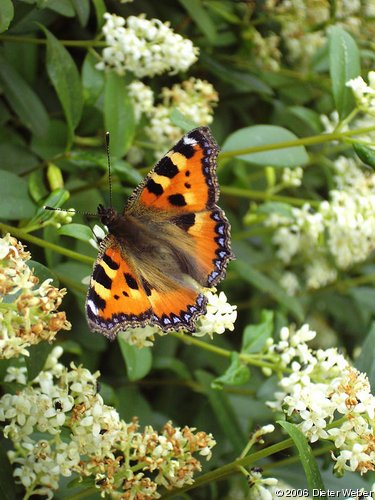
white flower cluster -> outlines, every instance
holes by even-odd
[[[273,493],[273,488],[268,487],[273,487],[278,484],[278,479],[271,477],[263,478],[262,471],[256,468],[251,469],[248,477],[249,491],[249,500],[272,500],[276,497]]]
[[[281,37],[272,32],[265,36],[255,29],[253,29],[249,37],[251,41],[254,53],[254,57],[257,65],[264,69],[272,71],[278,71],[280,68],[280,63],[282,55],[279,46]]]
[[[101,70],[112,69],[120,75],[124,75],[128,71],[132,72],[137,78],[150,77],[168,72],[172,74],[187,70],[197,60],[198,50],[191,41],[173,32],[168,23],[163,23],[157,19],[146,20],[145,15],[131,16],[126,19],[106,12],[104,16],[106,21],[102,29],[108,46],[102,52],[102,61],[98,63],[96,67]]]
[[[348,81],[346,85],[351,88],[355,97],[358,107],[363,111],[365,111],[370,114],[375,114],[375,71],[370,71],[368,74],[368,78],[369,84],[366,83],[361,76],[355,78]]]
[[[75,210],[74,208],[70,208],[65,211],[63,210],[58,210],[50,212],[52,215],[51,219],[50,219],[43,225],[52,225],[57,228],[59,229],[62,225],[66,225],[71,223],[73,219],[72,213],[74,215]]]
[[[211,449],[215,444],[211,434],[193,431],[196,429],[173,427],[169,421],[159,434],[149,425],[141,433],[136,419],[129,424],[125,423],[114,408],[105,405],[101,396],[97,392],[98,372],[92,374],[89,370],[71,363],[69,370],[58,361],[63,352],[62,347],[55,347],[47,360],[44,370],[31,382],[26,382],[26,368],[8,368],[5,381],[9,383],[16,382],[25,386],[17,389],[17,393],[4,395],[0,400],[0,422],[4,422],[4,435],[13,442],[14,448],[7,453],[14,468],[14,477],[26,489],[25,498],[35,495],[53,498],[53,492],[58,489],[60,476],[69,477],[75,473],[81,478],[90,477],[97,488],[115,498],[160,498],[157,488],[161,485],[169,489],[193,483],[193,473],[201,469],[201,463],[191,455],[196,452],[208,460],[211,456]]]
[[[201,337],[207,334],[212,338],[214,333],[221,334],[225,332],[225,330],[234,331],[234,324],[237,318],[237,306],[228,303],[225,293],[222,290],[219,294],[208,291],[204,293],[208,300],[207,307],[207,311],[205,315],[200,317],[197,323],[197,331],[193,333],[193,336]]]
[[[149,347],[153,346],[155,339],[155,335],[163,336],[167,334],[156,326],[147,325],[143,327],[130,328],[126,330],[119,332],[119,336],[123,339],[128,343],[138,348]]]
[[[145,131],[147,135],[153,143],[158,144],[158,150],[154,153],[157,160],[162,155],[181,137],[181,129],[172,123],[170,117],[173,109],[177,109],[187,118],[200,125],[209,125],[213,119],[213,108],[218,101],[218,95],[214,88],[209,82],[192,77],[180,84],[175,84],[170,88],[164,87],[159,95],[159,104],[154,104],[155,99],[152,89],[139,81],[132,82],[129,86],[129,93],[134,103],[135,115],[138,122],[143,114],[147,119],[147,125]]]
[[[139,122],[143,114],[147,116],[153,112],[154,106],[154,94],[151,88],[139,80],[135,80],[130,83],[128,87],[129,95],[133,102],[134,112],[136,121]]]
[[[338,269],[344,270],[353,265],[364,261],[375,248],[375,174],[361,171],[356,160],[344,157],[339,157],[334,164],[336,188],[329,192],[330,201],[322,201],[316,211],[307,204],[301,208],[293,208],[290,217],[271,214],[266,221],[266,224],[276,229],[273,239],[274,243],[278,246],[277,255],[284,263],[289,264],[298,256],[304,264],[306,283],[309,288],[318,288],[336,280]]]
[[[38,279],[26,263],[30,258],[30,253],[25,251],[24,246],[7,233],[0,241],[0,358],[7,359],[21,355],[29,356],[28,347],[44,340],[53,341],[60,329],[68,330],[72,327],[66,319],[65,312],[57,311],[66,292],[65,288],[60,290],[51,285],[52,279],[46,279],[37,289]]]
[[[279,45],[284,44],[287,49],[287,56],[290,62],[297,64],[301,70],[301,65],[308,67],[312,56],[327,42],[327,32],[326,28],[331,18],[331,3],[327,0],[267,0],[265,4],[269,17],[280,24]],[[352,33],[359,36],[364,32],[364,18],[371,31],[371,17],[367,20],[365,12],[369,11],[368,7],[372,2],[338,0],[335,4],[335,18],[341,25]],[[273,39],[269,43],[274,44]]]
[[[282,182],[285,187],[297,187],[301,185],[303,176],[303,170],[300,166],[295,168],[284,168],[282,172]]]
[[[281,368],[292,370],[291,374],[281,379],[279,383],[281,391],[276,393],[276,400],[267,404],[274,409],[283,411],[288,417],[299,417],[298,427],[312,443],[320,439],[332,441],[337,450],[332,452],[332,457],[335,462],[334,469],[338,474],[342,474],[347,470],[359,472],[362,474],[375,469],[375,442],[374,438],[375,412],[375,398],[371,393],[370,385],[366,375],[357,371],[336,348],[313,350],[306,344],[316,336],[306,323],[298,331],[285,327],[281,329],[279,343],[269,345],[270,352],[275,354],[279,359]]]

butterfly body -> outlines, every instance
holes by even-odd
[[[98,215],[103,223],[108,227],[109,233],[101,243],[98,258],[95,264],[86,302],[87,317],[90,328],[113,339],[119,330],[148,324],[157,325],[165,331],[183,329],[194,331],[196,318],[205,313],[207,300],[202,293],[202,288],[215,286],[224,276],[227,263],[233,256],[230,247],[229,224],[223,212],[216,204],[219,191],[216,175],[216,159],[218,148],[208,129],[203,127],[188,133],[164,156],[130,197],[122,214],[112,208],[98,207]]]

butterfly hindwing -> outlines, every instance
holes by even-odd
[[[206,274],[206,280],[202,285],[206,287],[213,287],[223,278],[228,261],[234,258],[230,246],[230,227],[224,213],[219,207],[216,206],[210,210],[194,213],[190,220],[190,224],[185,225],[186,231],[193,239],[195,243],[195,254],[199,264]],[[179,218],[177,223],[184,219]]]
[[[191,288],[177,284],[176,288],[172,289],[168,292],[161,293],[155,290],[151,290],[151,294],[149,298],[152,308],[154,314],[151,323],[160,327],[163,331],[185,329],[189,331],[195,331],[195,321],[198,316],[206,312],[207,299],[202,294]]]
[[[88,322],[92,330],[99,331],[110,338],[114,338],[117,331],[126,325],[134,327],[146,325],[152,316],[151,306],[146,291],[124,257],[119,246],[113,236],[109,235],[102,241],[97,261],[94,266],[86,302],[86,310]]]
[[[130,266],[121,249],[111,234],[102,241],[98,259],[95,263],[86,301],[86,313],[88,322],[91,329],[102,333],[112,340],[118,331],[130,327],[139,327],[148,324],[155,325],[166,331],[171,329],[175,330],[184,329],[193,331],[196,317],[205,312],[206,298],[195,289],[182,283],[174,283],[168,291],[159,291],[151,286]]]

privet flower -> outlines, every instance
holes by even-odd
[[[301,185],[303,176],[303,169],[300,167],[297,167],[293,168],[284,168],[282,172],[282,182],[285,187],[297,187]]]
[[[237,318],[237,306],[228,303],[225,293],[222,290],[219,294],[209,291],[204,293],[208,300],[207,307],[207,311],[205,315],[200,317],[197,322],[197,331],[193,333],[193,336],[203,336],[207,334],[212,338],[214,333],[221,334],[227,330],[232,331],[234,330],[234,324]]]
[[[4,238],[0,238],[0,357],[8,359],[22,354],[28,356],[27,347],[38,343],[43,340],[52,341],[60,330],[68,330],[72,327],[67,320],[64,312],[57,311],[66,292],[65,288],[60,290],[51,285],[51,279],[47,279],[37,288],[38,280],[26,263],[30,258],[29,252],[25,251],[24,246],[8,234]]]
[[[350,80],[346,83],[346,86],[350,87],[352,90],[358,106],[361,110],[372,115],[375,115],[375,71],[370,71],[368,74],[368,78],[369,84],[366,83],[361,76],[355,78]]]
[[[268,487],[273,487],[278,484],[278,479],[271,477],[263,478],[262,473],[262,469],[258,468],[252,468],[249,473],[248,480],[249,488],[249,494],[248,498],[251,500],[271,500],[275,498],[272,492],[272,488],[270,489]]]
[[[66,210],[58,210],[50,211],[49,214],[49,219],[43,223],[44,227],[48,225],[51,225],[59,229],[62,225],[66,225],[71,223],[73,219],[72,214],[73,216],[75,211],[74,208],[70,208],[65,211]]]
[[[272,213],[265,222],[275,229],[273,241],[278,247],[277,254],[281,261],[292,266],[296,256],[298,261],[303,262],[306,283],[308,288],[319,288],[335,280],[337,276],[338,270],[345,270],[358,263],[365,261],[375,248],[375,174],[360,170],[358,161],[353,158],[348,158],[341,156],[334,163],[336,189],[329,191],[329,200],[324,201],[314,210],[308,203],[301,208],[292,208],[289,216]]]
[[[270,42],[266,36],[263,43],[268,43],[273,54],[282,44],[286,49],[286,57],[289,62],[307,69],[313,55],[326,44],[329,24],[332,14],[330,0],[267,0],[264,4],[265,14],[268,19],[279,24],[278,39],[271,38]],[[373,19],[368,14],[371,10],[372,1],[354,1],[338,0],[335,4],[335,18],[344,29],[346,29],[360,39],[366,34],[373,29]],[[265,66],[269,66],[269,62],[266,57]],[[258,50],[258,43],[253,49]],[[256,61],[261,65],[261,59]]]
[[[155,98],[152,89],[139,81],[133,81],[129,86],[129,93],[133,101],[136,119],[139,121],[143,114],[147,119],[147,124],[145,131],[147,135],[153,143],[158,144],[158,149],[155,153],[155,158],[158,159],[176,142],[180,139],[182,132],[180,128],[172,123],[170,117],[173,110],[176,109],[189,119],[198,124],[203,125],[209,125],[213,119],[213,110],[218,101],[218,95],[212,84],[204,80],[192,77],[180,84],[175,84],[171,88],[163,87],[159,97],[159,102],[155,105]]]
[[[25,387],[18,389],[16,394],[5,394],[0,400],[0,422],[4,422],[4,435],[15,445],[7,454],[14,467],[14,475],[18,483],[22,484],[26,491],[25,496],[40,495],[52,498],[59,485],[60,478],[76,474],[80,478],[90,478],[98,490],[114,498],[160,498],[159,488],[173,489],[192,483],[194,473],[201,470],[201,463],[193,454],[210,460],[212,447],[216,444],[212,435],[187,427],[174,427],[171,422],[167,422],[160,433],[147,425],[141,432],[136,418],[130,423],[123,422],[115,409],[105,404],[97,391],[98,372],[94,373],[73,363],[67,368],[58,361],[64,350],[60,346],[53,349],[44,368],[34,380],[26,383],[23,368],[8,370],[7,382],[17,381]]]
[[[372,394],[367,376],[354,368],[336,348],[313,350],[306,344],[316,336],[306,323],[298,330],[285,327],[281,329],[279,342],[275,344],[271,342],[269,346],[269,352],[273,353],[278,360],[281,370],[286,369],[293,371],[279,381],[280,391],[276,393],[276,400],[267,403],[270,407],[283,412],[297,424],[299,428],[312,443],[320,439],[331,441],[335,447],[331,452],[336,474],[341,475],[347,470],[364,474],[375,469],[375,440],[374,436],[375,414],[375,398]]]
[[[95,67],[100,70],[112,69],[122,76],[128,71],[132,72],[137,78],[150,77],[164,73],[174,74],[186,70],[197,60],[198,50],[191,41],[174,32],[167,23],[163,23],[157,19],[146,20],[144,13],[138,16],[131,16],[126,19],[113,14],[105,13],[104,17],[106,21],[102,29],[108,46],[103,50],[102,55],[103,60]]]

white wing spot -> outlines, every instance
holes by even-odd
[[[187,137],[189,136],[184,136],[183,139],[184,144],[187,145],[193,145],[197,144],[197,141],[194,139]]]
[[[98,314],[98,308],[97,308],[92,300],[88,300],[87,303],[87,305],[95,316],[96,315]]]

